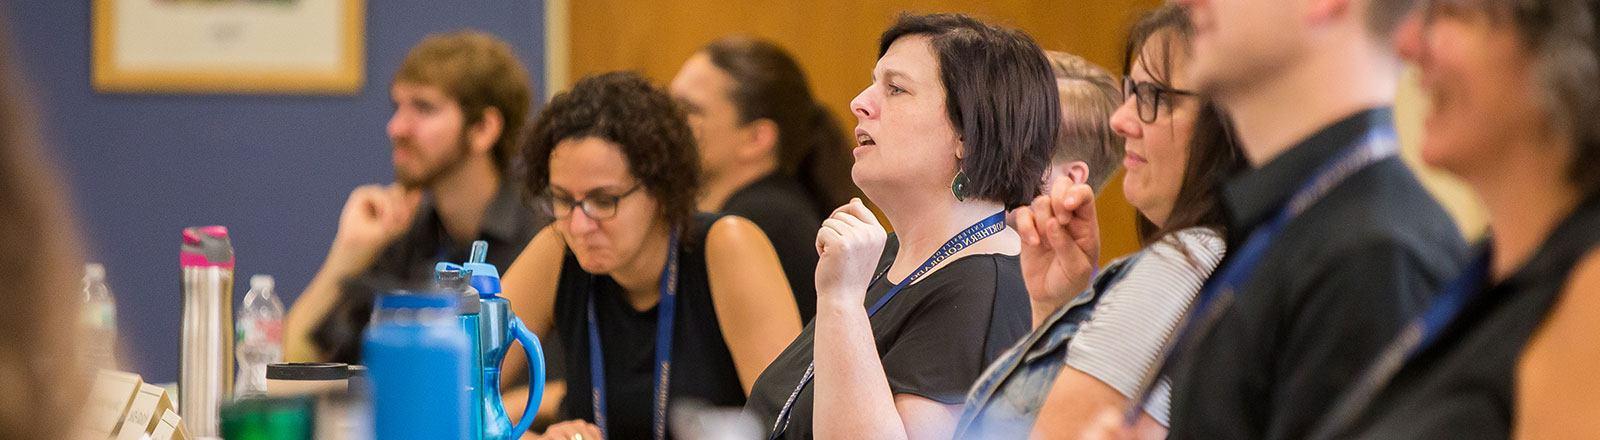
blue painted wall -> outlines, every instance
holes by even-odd
[[[107,264],[109,282],[119,302],[118,316],[127,367],[158,383],[177,380],[181,301],[177,255],[183,226],[217,224],[229,226],[238,260],[235,305],[244,296],[251,273],[273,274],[286,302],[296,297],[321,263],[336,228],[338,213],[349,191],[359,184],[392,181],[388,141],[383,130],[389,114],[388,84],[405,51],[429,33],[473,27],[497,34],[514,45],[538,84],[543,84],[544,24],[543,0],[482,0],[462,3],[413,0],[368,0],[366,15],[366,81],[355,96],[183,95],[99,94],[90,87],[90,1],[25,0],[4,2],[7,30],[32,88],[45,138],[68,179],[90,258]],[[60,291],[39,294],[78,294],[78,280],[64,280]]]

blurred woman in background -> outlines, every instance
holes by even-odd
[[[805,74],[792,56],[774,42],[748,37],[728,37],[713,41],[687,60],[670,84],[669,91],[682,107],[696,138],[705,182],[697,203],[701,212],[719,212],[746,218],[760,227],[771,240],[787,276],[803,322],[809,322],[815,312],[814,272],[818,256],[813,245],[817,229],[832,208],[844,204],[856,191],[849,179],[851,142],[830,112],[814,99]]]

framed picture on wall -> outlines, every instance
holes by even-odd
[[[364,76],[364,0],[92,0],[92,83],[97,91],[128,93],[257,93],[354,94],[360,90]]]

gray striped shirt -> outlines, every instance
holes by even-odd
[[[1178,231],[1150,246],[1122,280],[1104,292],[1093,314],[1081,327],[1068,345],[1067,365],[1102,381],[1127,397],[1132,397],[1173,334],[1206,279],[1219,263],[1225,251],[1224,241],[1214,230],[1196,227]],[[1164,377],[1144,410],[1165,427],[1168,423],[1170,384]]]

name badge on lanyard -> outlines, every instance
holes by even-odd
[[[653,438],[657,440],[666,439],[666,409],[671,368],[673,326],[675,318],[675,307],[678,279],[678,234],[674,231],[669,238],[667,260],[661,274],[658,287],[660,294],[657,312],[657,330],[655,335],[654,394],[652,401]],[[604,363],[594,298],[598,293],[596,289],[590,289],[587,305],[587,320],[590,358],[591,390],[595,423],[606,438],[611,438],[608,430]]]
[[[891,286],[888,292],[878,299],[868,310],[868,318],[872,317],[902,290],[928,273],[941,262],[969,246],[1004,229],[1005,214],[1003,211],[992,215],[965,229],[946,242],[920,266],[902,281]],[[776,439],[786,431],[795,405],[801,392],[814,378],[814,362],[808,366],[801,380],[781,408],[768,437],[769,440]],[[874,277],[873,283],[886,274],[886,270]]]
[[[1373,164],[1396,155],[1398,148],[1397,137],[1392,126],[1384,125],[1369,130],[1362,142],[1346,147],[1332,160],[1325,163],[1312,174],[1273,217],[1252,232],[1238,250],[1228,250],[1234,257],[1214,274],[1203,287],[1177,333],[1170,341],[1153,369],[1147,374],[1138,394],[1127,409],[1124,422],[1130,426],[1138,420],[1155,389],[1159,380],[1171,367],[1171,363],[1181,355],[1183,348],[1211,327],[1234,300],[1236,294],[1250,279],[1275,240],[1289,223],[1323,198],[1334,188],[1351,176]]]

